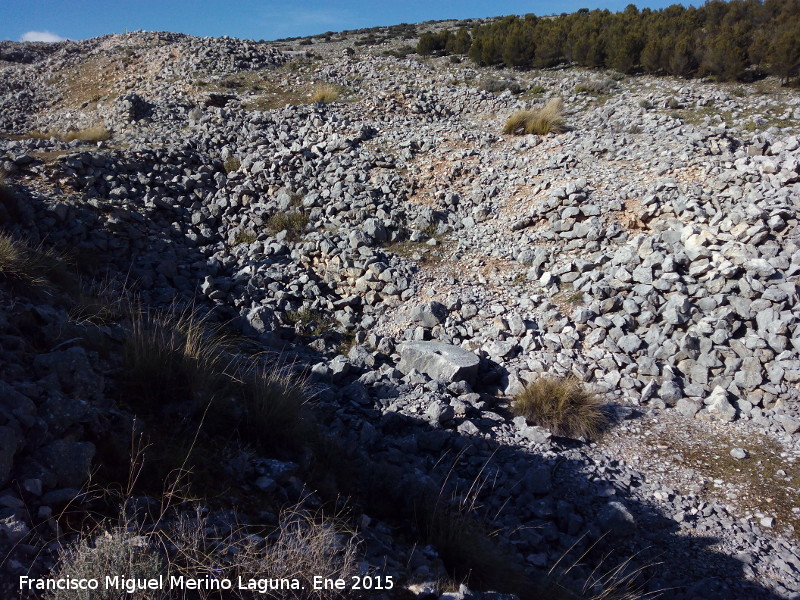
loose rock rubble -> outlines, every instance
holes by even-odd
[[[800,452],[800,226],[800,95],[778,88],[767,96],[701,81],[630,76],[600,98],[572,90],[595,75],[573,70],[505,74],[526,89],[536,84],[566,101],[568,132],[544,137],[499,135],[506,116],[542,99],[478,90],[476,79],[488,73],[464,63],[385,57],[376,50],[344,56],[337,44],[314,43],[315,60],[258,42],[156,33],[135,33],[48,45],[2,44],[0,51],[0,163],[16,196],[0,214],[20,235],[89,257],[116,282],[127,280],[144,302],[158,307],[189,299],[266,349],[287,351],[309,367],[332,433],[421,485],[449,467],[449,485],[462,491],[478,480],[481,510],[533,572],[546,571],[562,558],[609,554],[609,568],[631,556],[630,570],[649,564],[647,588],[677,599],[800,598],[798,467]],[[103,391],[112,369],[98,349],[122,334],[117,327],[75,323],[56,299],[19,297],[2,287],[0,380],[0,540],[17,549],[8,563],[12,575],[25,570],[38,549],[28,532],[80,495],[100,442],[124,433],[127,418]],[[510,413],[510,399],[542,374],[575,375],[605,397],[613,421],[606,436],[590,444],[565,440]],[[411,549],[394,539],[389,525],[362,514],[360,533],[367,542],[367,563],[402,578],[415,598],[507,598],[439,589],[444,567],[434,548]],[[252,109],[264,88],[223,87],[225,77],[245,74],[287,92],[317,80],[353,91],[349,101]],[[301,486],[290,463],[272,461],[246,467],[255,488],[291,498]],[[100,121],[111,131],[111,140],[91,143],[25,134],[83,128]],[[586,581],[596,564],[581,564],[570,572],[576,581]],[[29,349],[28,338],[59,341]]]

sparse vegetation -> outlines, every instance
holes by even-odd
[[[267,540],[253,535],[243,526],[219,528],[197,514],[168,514],[161,518],[166,524],[153,532],[124,519],[115,525],[107,523],[84,535],[62,554],[52,574],[53,578],[89,579],[107,575],[133,580],[172,576],[190,578],[201,578],[207,575],[232,581],[255,579],[299,579],[304,589],[281,591],[278,597],[296,600],[330,600],[347,595],[337,590],[312,590],[314,576],[348,579],[356,573],[357,545],[352,535],[340,527],[336,520],[309,513],[299,507],[282,510],[276,526]],[[123,596],[136,600],[154,600],[167,597],[162,591],[140,589],[127,594],[125,588],[105,590],[103,585],[90,596],[98,600],[112,600]],[[49,592],[46,600],[82,600],[87,598],[85,591],[69,589]],[[257,589],[239,589],[236,585],[224,597],[236,600],[252,600],[265,596]],[[191,597],[203,600],[221,597],[219,590],[201,588]]]
[[[548,428],[553,434],[569,437],[583,437],[589,439],[595,438],[601,431],[607,420],[602,407],[602,400],[595,394],[586,389],[585,385],[573,376],[559,378],[551,376],[543,376],[527,385],[524,391],[515,399],[514,408],[516,414],[523,416],[530,423]]]
[[[238,158],[234,157],[229,157],[224,163],[223,167],[226,173],[229,174],[233,172],[238,170],[241,166],[241,162]]]
[[[474,513],[474,507],[467,505],[454,505],[439,495],[422,495],[415,510],[417,522],[425,541],[433,545],[441,557],[454,581],[464,581],[481,589],[489,589],[528,596],[532,583],[525,577],[523,565],[519,564],[510,550],[501,545],[497,539],[493,539],[487,526]]]
[[[298,210],[291,210],[293,211],[277,213],[272,216],[267,223],[267,227],[271,234],[276,234],[286,230],[289,239],[297,239],[303,231],[308,223],[308,216],[304,213]]]
[[[547,90],[547,88],[539,84],[535,84],[522,93],[521,97],[526,98],[534,98],[542,96]]]
[[[69,548],[62,553],[52,574],[54,578],[90,579],[107,574],[142,579],[156,578],[167,573],[166,564],[150,539],[131,531],[124,525],[112,526],[102,526],[92,534],[82,537]],[[49,600],[83,600],[87,597],[85,591],[65,589],[48,593],[45,597]],[[114,600],[119,597],[119,590],[111,589],[99,589],[92,593],[92,598],[99,600]],[[138,591],[126,596],[134,600],[148,600],[154,597],[152,592]]]
[[[589,80],[575,86],[574,91],[576,94],[585,93],[592,95],[599,95],[608,94],[616,85],[613,79],[609,78],[601,81],[599,80]]]
[[[247,230],[240,230],[235,236],[234,241],[234,245],[247,244],[251,244],[257,241],[257,235],[251,231]]]
[[[415,53],[415,48],[410,45],[404,45],[396,49],[385,50],[382,54],[385,56],[393,56],[400,59],[405,58],[409,55]]]
[[[527,134],[545,135],[551,133],[560,133],[564,131],[565,125],[563,114],[563,102],[559,97],[550,100],[545,106],[537,110],[518,111],[510,116],[504,127],[503,133],[516,135]]]
[[[331,84],[322,83],[315,86],[311,95],[311,102],[314,103],[320,102],[325,103],[329,103],[334,102],[339,99],[341,92],[339,88]]]
[[[329,331],[333,324],[333,320],[330,316],[318,311],[305,308],[295,311],[287,311],[286,318],[291,325],[300,325],[302,329],[315,336],[319,336]]]
[[[385,248],[386,251],[424,264],[434,264],[439,263],[444,260],[444,255],[449,246],[448,242],[431,246],[423,241],[414,241],[406,240],[388,244]]]
[[[493,77],[489,77],[482,80],[479,87],[482,90],[494,93],[499,93],[508,90],[513,94],[517,94],[521,93],[522,89],[519,83],[516,81],[505,79],[498,79]]]

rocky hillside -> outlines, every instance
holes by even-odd
[[[618,597],[753,599],[800,598],[800,310],[800,93],[768,79],[745,86],[566,69],[518,72],[479,68],[458,58],[417,58],[385,31],[333,35],[279,44],[142,32],[48,45],[0,44],[0,166],[3,170],[0,259],[0,544],[6,597],[17,597],[19,575],[45,577],[94,515],[111,518],[119,507],[96,489],[120,489],[126,508],[122,530],[149,535],[199,509],[209,528],[256,527],[266,547],[286,525],[284,506],[324,512],[350,532],[330,547],[330,572],[392,576],[395,587],[363,594],[383,598]],[[576,378],[601,401],[606,427],[589,439],[515,415],[515,398],[544,377]],[[272,418],[253,426],[253,398],[264,388],[301,389],[307,429]],[[542,135],[503,135],[510,114],[563,98],[565,132]],[[134,370],[145,351],[131,351],[142,332],[167,331],[169,374]],[[191,493],[174,502],[176,486],[160,450],[192,456]],[[197,341],[196,348],[173,365],[175,339]]]

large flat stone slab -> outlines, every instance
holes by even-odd
[[[400,346],[400,353],[401,359],[397,367],[403,374],[415,369],[434,379],[452,382],[462,380],[472,384],[476,377],[480,360],[474,353],[457,346],[440,342],[428,341],[414,341],[405,343]]]

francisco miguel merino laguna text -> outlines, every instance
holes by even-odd
[[[193,578],[182,576],[159,576],[155,578],[135,578],[116,575],[102,578],[33,578],[23,575],[19,581],[19,590],[89,590],[108,589],[124,591],[131,594],[137,591],[170,589],[193,590],[252,590],[262,593],[277,590],[296,590],[303,589],[300,579],[294,578],[260,579],[238,577],[235,583],[230,579],[209,577]]]

